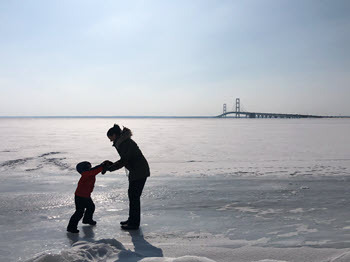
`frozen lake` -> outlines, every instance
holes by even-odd
[[[326,261],[341,262],[350,261],[350,190],[350,119],[119,119],[99,118],[84,119],[70,118],[4,119],[0,120],[0,148],[0,261],[11,261],[114,261],[184,262],[191,261],[299,261]],[[74,210],[74,192],[80,175],[75,170],[76,163],[86,160],[96,165],[107,159],[115,161],[120,158],[106,136],[106,132],[115,122],[133,130],[135,140],[150,163],[151,175],[147,182],[142,199],[142,215],[141,230],[130,234],[119,229],[119,221],[126,219],[128,209],[127,190],[128,181],[124,170],[97,176],[93,198],[96,205],[95,217],[98,223],[96,227],[79,226],[80,234],[71,236],[65,232],[68,221]]]

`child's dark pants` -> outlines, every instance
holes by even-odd
[[[135,226],[139,226],[140,224],[141,209],[140,204],[140,198],[147,178],[143,178],[145,179],[141,179],[133,181],[129,181],[128,198],[129,196],[129,214],[128,225]]]
[[[87,198],[78,196],[75,195],[75,203],[76,209],[75,213],[71,216],[68,226],[68,228],[76,229],[79,221],[80,221],[83,216],[84,216],[83,220],[84,222],[88,222],[93,220],[92,217],[95,210],[95,206],[91,198]]]

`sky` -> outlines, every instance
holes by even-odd
[[[236,98],[240,98],[242,110],[259,112],[331,115],[350,115],[350,1],[346,0],[190,0],[135,1],[47,0],[20,1],[16,0],[0,0],[0,116],[213,116],[221,114],[225,102],[229,111],[233,109]]]

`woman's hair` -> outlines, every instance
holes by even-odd
[[[115,135],[119,136],[121,134],[121,130],[119,126],[120,125],[114,124],[114,126],[108,130],[107,135],[109,137]]]

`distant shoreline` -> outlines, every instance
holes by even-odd
[[[181,119],[188,118],[192,119],[195,118],[217,118],[214,116],[0,116],[0,120],[2,118],[131,118],[135,118],[141,119],[139,118],[146,119],[160,119],[165,118],[163,119],[178,118],[183,118]]]
[[[15,118],[26,119],[32,118],[39,119],[61,119],[68,118],[77,119],[81,118],[90,119],[94,119],[98,118],[103,119],[103,118],[108,119],[116,118],[127,119],[218,119],[218,118],[217,116],[0,116],[0,119],[17,119]],[[350,116],[323,116],[320,118],[350,118]],[[220,118],[219,119],[223,119],[227,118],[232,119],[236,119],[236,117],[223,117],[225,118]],[[251,118],[242,117],[240,118],[237,119],[249,119]],[[273,118],[260,118],[263,119],[275,119]],[[260,119],[258,118],[253,118],[256,119]]]

